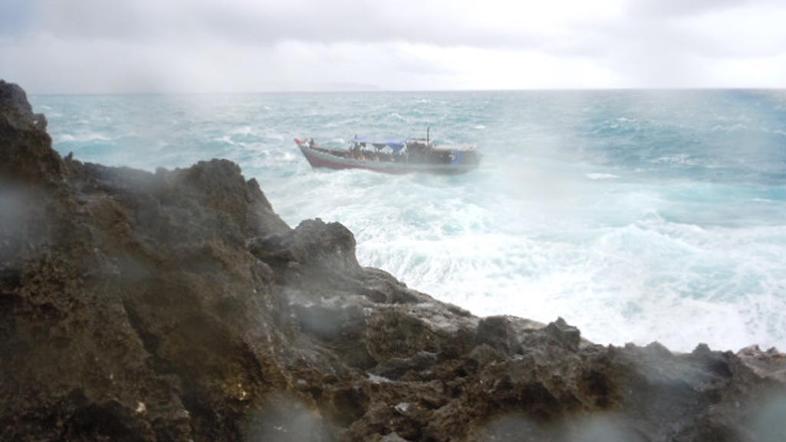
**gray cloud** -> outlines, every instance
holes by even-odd
[[[309,89],[311,84],[372,84],[387,88],[474,88],[600,85],[660,87],[677,86],[704,86],[783,85],[786,7],[773,0],[636,0],[600,0],[589,5],[580,1],[529,2],[490,0],[481,5],[470,0],[282,1],[139,0],[131,2],[111,2],[103,0],[4,0],[0,7],[0,73],[42,91],[120,91],[190,89],[199,91],[289,89]],[[762,66],[763,75],[752,76],[746,64],[750,58]]]
[[[22,32],[28,27],[33,15],[31,4],[24,0],[3,0],[0,4],[0,37],[4,35],[12,35]]]
[[[628,10],[633,16],[656,17],[666,17],[695,15],[716,12],[736,7],[746,6],[752,3],[752,0],[640,0],[628,3]]]
[[[35,2],[38,27],[59,38],[108,39],[146,41],[190,41],[196,38],[211,38],[242,44],[269,44],[291,40],[326,43],[343,42],[379,42],[402,41],[444,45],[495,46],[540,46],[548,40],[544,37],[530,32],[523,28],[513,30],[479,26],[460,18],[460,7],[455,7],[452,2],[438,2],[436,8],[414,0],[373,2],[346,0],[321,1],[295,0],[278,3],[264,1],[259,3],[172,0],[165,2],[154,0],[140,0],[132,2],[109,2],[102,0],[30,0]]]

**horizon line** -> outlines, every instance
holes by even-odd
[[[266,94],[330,94],[353,93],[480,93],[507,92],[591,92],[634,91],[759,91],[771,91],[786,90],[786,86],[782,87],[741,86],[717,87],[605,87],[589,88],[575,87],[523,88],[477,89],[384,89],[380,88],[368,89],[351,89],[317,90],[302,89],[280,90],[232,91],[134,91],[118,92],[45,92],[27,91],[28,95],[49,96],[106,96],[110,95],[123,96],[166,95],[243,95]]]

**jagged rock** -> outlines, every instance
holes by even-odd
[[[325,223],[320,219],[302,221],[294,230],[252,239],[248,242],[248,249],[261,260],[274,267],[288,267],[296,266],[303,269],[300,273],[299,278],[316,274],[320,277],[328,277],[332,275],[345,275],[349,277],[356,275],[362,270],[355,257],[355,240],[351,232],[339,223]]]
[[[511,322],[510,318],[502,316],[492,316],[481,319],[477,327],[476,340],[476,344],[485,344],[505,354],[510,355],[520,352],[521,344]]]
[[[758,345],[753,345],[742,349],[736,355],[758,375],[786,383],[786,355],[777,351],[774,347],[762,352]]]
[[[407,287],[383,270],[362,267],[357,263],[353,233],[338,223],[309,220],[292,229],[277,217],[256,181],[244,179],[238,166],[225,160],[203,161],[189,168],[151,173],[64,160],[52,148],[43,117],[34,115],[20,88],[0,81],[0,279],[0,440],[299,440],[310,441],[638,440],[655,441],[778,440],[784,429],[783,354],[748,347],[736,355],[700,346],[691,354],[674,354],[656,342],[647,346],[604,347],[582,340],[579,330],[560,319],[546,325],[514,317],[479,318]]]
[[[62,179],[63,169],[63,163],[59,156],[51,147],[51,139],[46,132],[46,118],[40,114],[34,114],[24,91],[17,85],[0,80],[0,147],[0,178],[4,187],[19,182],[26,185],[39,184],[51,181],[58,182]]]

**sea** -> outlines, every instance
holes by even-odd
[[[203,159],[226,158],[239,164],[247,178],[256,178],[278,214],[293,227],[308,217],[341,222],[354,232],[360,264],[386,270],[413,288],[481,315],[515,315],[547,323],[560,317],[579,328],[585,338],[600,344],[650,343],[655,340],[677,351],[691,351],[699,342],[721,350],[737,350],[752,343],[786,350],[786,90],[606,90],[602,91],[521,91],[282,93],[214,95],[32,95],[34,109],[47,115],[55,149],[83,161],[146,169],[185,167]],[[356,135],[384,139],[425,136],[428,127],[436,143],[474,143],[483,158],[477,171],[457,176],[412,175],[392,176],[360,170],[313,170],[295,147],[294,137],[312,137],[321,144],[340,146]]]

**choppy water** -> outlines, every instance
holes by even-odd
[[[200,159],[223,157],[238,162],[247,176],[257,178],[279,214],[292,225],[310,216],[343,222],[356,234],[360,263],[386,269],[412,286],[482,315],[513,314],[548,322],[559,316],[580,327],[586,337],[600,343],[647,343],[655,339],[675,349],[689,350],[699,341],[724,350],[755,343],[786,349],[786,91],[609,91],[581,92],[362,93],[158,96],[32,96],[36,110],[47,113],[56,148],[83,160],[149,169],[188,165]],[[463,176],[386,176],[364,171],[312,171],[291,140],[298,135],[338,143],[356,134],[385,136],[422,136],[427,124],[438,141],[476,143],[485,158],[479,171]]]

